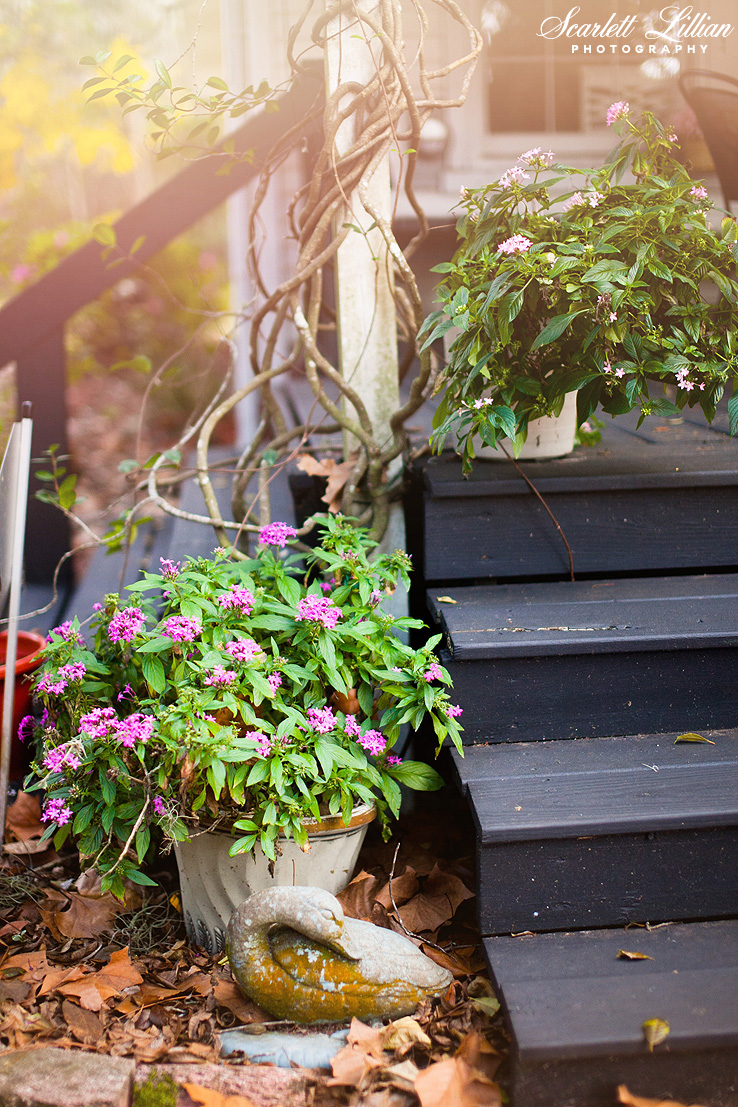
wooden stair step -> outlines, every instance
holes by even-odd
[[[702,923],[672,924],[652,929],[615,929],[487,938],[484,945],[492,977],[512,1034],[512,1099],[516,1107],[608,1107],[616,1101],[616,1087],[623,1082],[635,1094],[715,1107],[734,1107],[738,1100],[738,919]],[[649,1053],[642,1029],[644,1021],[655,1018],[665,1020],[671,1028],[666,1040]],[[645,954],[650,960],[618,959],[619,949]]]
[[[600,738],[466,748],[470,760],[454,755],[455,770],[468,799],[477,829],[478,907],[482,934],[548,930],[717,917],[738,912],[738,730],[705,733],[714,743],[674,743],[674,735],[644,735],[621,738]]]
[[[552,509],[572,548],[576,572],[601,574],[680,569],[684,571],[734,566],[738,563],[738,500],[733,491],[738,485],[738,447],[718,426],[687,418],[678,422],[650,419],[637,429],[635,413],[606,423],[599,446],[577,450],[567,458],[519,464]],[[460,459],[448,454],[426,461],[417,477],[423,512],[422,524],[425,580],[450,581],[491,577],[498,579],[567,574],[568,560],[565,547],[545,509],[510,461],[476,461],[468,478],[462,475]]]
[[[509,741],[731,726],[735,719],[733,677],[738,659],[738,574],[707,575],[456,587],[426,592],[429,608],[445,637],[445,662],[454,681],[455,693],[463,707],[464,742]]]

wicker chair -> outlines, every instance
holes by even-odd
[[[731,201],[738,201],[738,79],[707,70],[693,69],[684,72],[679,79],[679,85],[684,98],[693,110],[713,160],[722,191],[726,208],[730,210]]]

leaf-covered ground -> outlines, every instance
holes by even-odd
[[[346,1044],[334,1058],[332,1074],[243,1067],[243,1058],[220,1059],[219,1033],[239,1026],[254,1034],[277,1030],[303,1036],[307,1029],[276,1021],[241,995],[225,962],[187,944],[179,912],[176,873],[168,856],[152,872],[161,886],[142,900],[141,890],[131,886],[125,904],[101,893],[95,875],[80,872],[75,853],[59,856],[38,846],[41,829],[37,799],[22,793],[8,812],[9,847],[0,863],[0,1042],[11,1049],[46,1045],[135,1058],[141,1082],[149,1077],[150,1066],[173,1077],[181,1107],[198,1102],[206,1107],[246,1107],[250,1104],[368,1105],[375,1107],[495,1107],[503,1101],[506,1041],[497,1005],[486,977],[474,921],[473,862],[464,852],[474,840],[464,814],[444,804],[444,820],[438,820],[437,798],[427,797],[400,821],[395,839],[386,845],[370,834],[361,857],[359,871],[341,897],[346,913],[414,936],[427,954],[452,970],[455,979],[441,1000],[425,1002],[412,1017],[381,1027],[352,1022]]]

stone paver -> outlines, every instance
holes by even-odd
[[[312,1086],[316,1082],[308,1074],[265,1065],[195,1064],[185,1063],[164,1064],[138,1064],[136,1071],[136,1084],[144,1084],[152,1072],[162,1075],[167,1075],[177,1084],[194,1084],[214,1090],[222,1094],[247,1097],[254,1103],[254,1107],[301,1107],[320,1102],[320,1097],[316,1098]],[[308,1095],[309,1087],[312,1094]]]
[[[135,1067],[133,1059],[107,1057],[97,1054],[48,1047],[28,1050],[14,1050],[0,1054],[0,1107],[130,1107]]]

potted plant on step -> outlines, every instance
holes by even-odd
[[[368,561],[372,541],[341,516],[328,518],[320,545],[306,557],[285,550],[294,529],[280,522],[263,528],[256,558],[240,559],[225,550],[181,565],[163,561],[160,571],[129,587],[129,597],[107,596],[94,617],[94,647],[86,647],[76,620],[52,630],[34,688],[45,709],[35,734],[39,743],[35,771],[46,794],[42,816],[57,847],[71,834],[83,859],[103,874],[102,887],[122,896],[125,877],[141,884],[153,883],[141,866],[161,840],[175,842],[189,936],[208,946],[219,945],[231,911],[251,890],[276,882],[322,885],[335,893],[348,881],[368,822],[376,816],[387,835],[389,818],[399,813],[402,783],[414,789],[437,789],[443,782],[432,767],[400,758],[395,750],[404,723],[414,729],[429,714],[440,745],[447,736],[460,746],[459,709],[450,702],[445,686],[451,682],[432,652],[440,635],[415,650],[401,636],[420,622],[383,613],[382,599],[408,577],[409,559],[400,551]],[[349,838],[347,859],[335,854],[340,837]],[[328,860],[321,862],[318,847],[325,840]]]
[[[606,123],[622,125],[626,135],[601,168],[588,172],[554,163],[554,153],[532,148],[492,186],[464,191],[464,213],[458,222],[459,245],[453,260],[436,267],[444,276],[438,292],[442,306],[424,321],[425,347],[454,328],[448,360],[436,387],[443,394],[434,419],[433,445],[440,451],[449,435],[455,434],[466,472],[477,454],[475,438],[493,450],[506,438],[517,457],[526,441],[540,434],[539,418],[568,413],[568,449],[573,448],[574,430],[599,406],[613,416],[639,407],[641,414],[676,415],[681,408],[698,404],[710,421],[727,385],[738,382],[738,342],[736,338],[738,230],[734,219],[725,217],[719,234],[706,222],[710,204],[705,188],[694,182],[678,159],[677,137],[648,113],[634,123],[626,103],[611,104]],[[738,395],[729,404],[731,434],[738,430]],[[565,454],[567,447],[558,442],[546,456]]]

